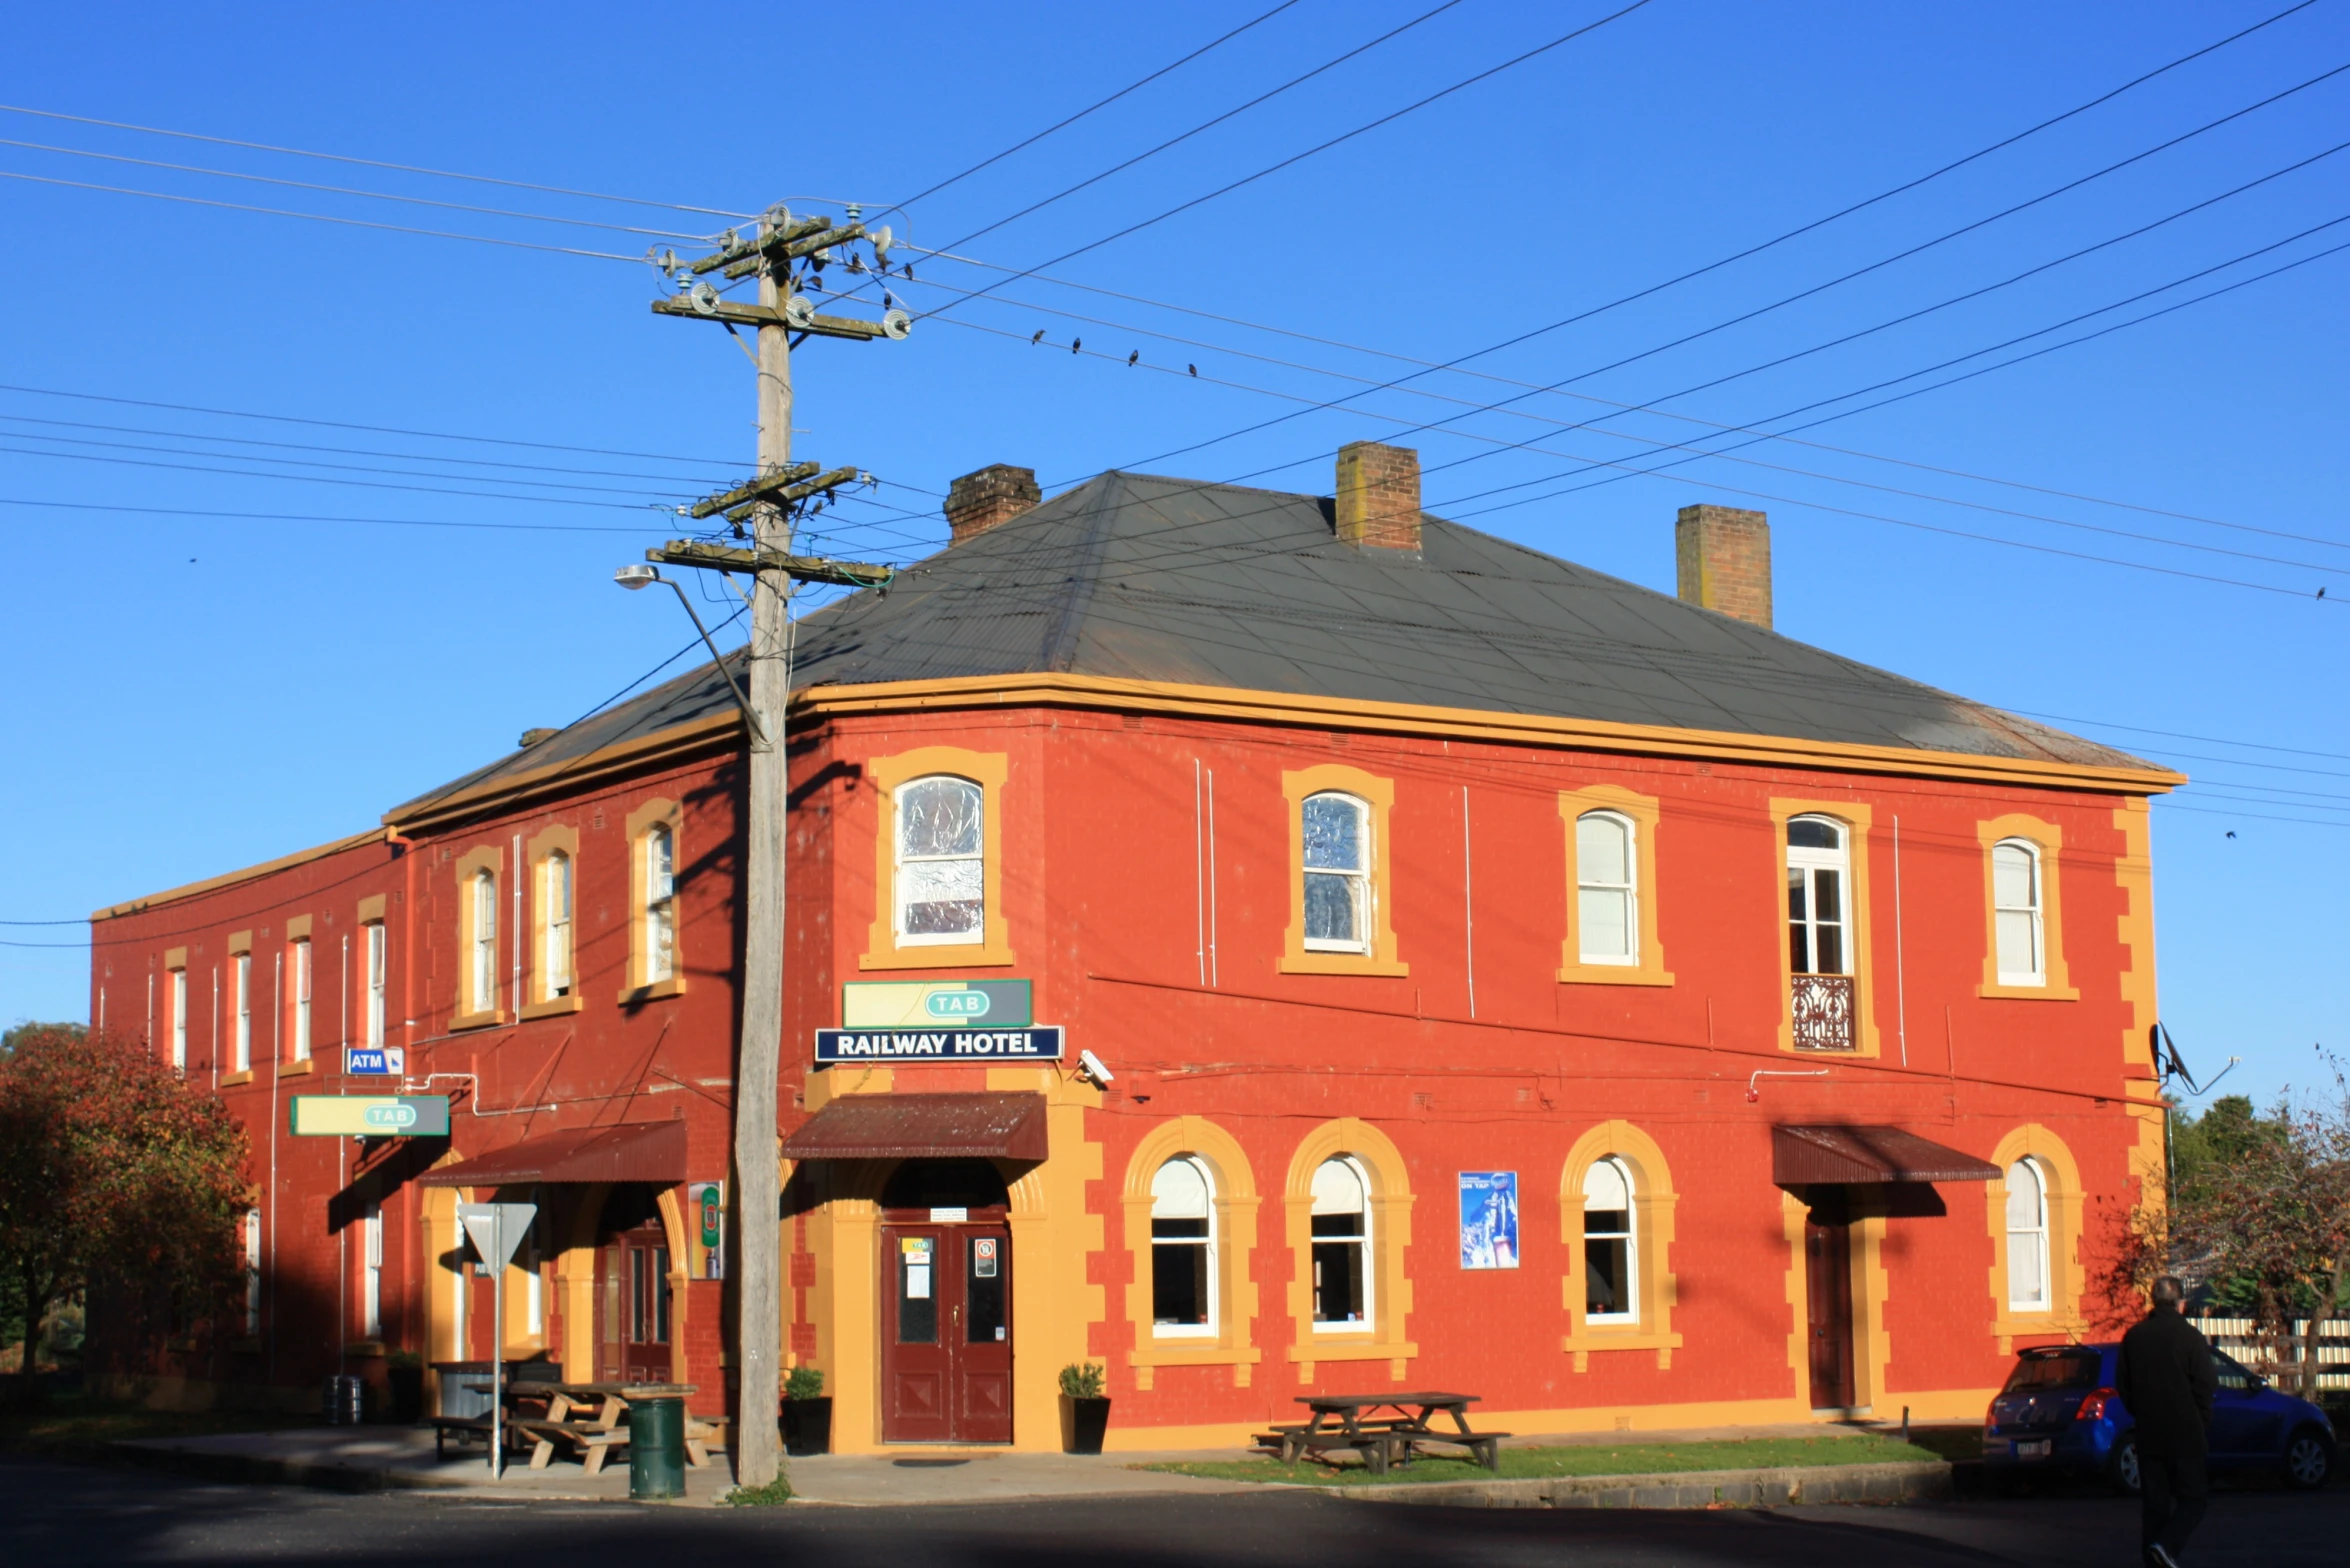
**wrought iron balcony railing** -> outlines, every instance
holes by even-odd
[[[1847,975],[1796,974],[1792,979],[1793,1045],[1800,1050],[1850,1052],[1857,1048],[1854,1014],[1854,979]]]

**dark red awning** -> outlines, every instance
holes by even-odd
[[[687,1140],[684,1122],[674,1121],[564,1130],[537,1136],[428,1173],[420,1179],[424,1186],[481,1186],[632,1181],[674,1185],[687,1179]]]
[[[1773,1128],[1773,1180],[1782,1187],[1828,1184],[1877,1184],[1907,1182],[1986,1181],[2000,1177],[1999,1169],[1977,1158],[1895,1127],[1860,1125],[1783,1125]]]
[[[998,1158],[1030,1162],[1042,1161],[1047,1155],[1046,1106],[1042,1095],[1030,1092],[894,1093],[845,1095],[826,1104],[782,1143],[782,1154],[793,1159],[906,1158]]]

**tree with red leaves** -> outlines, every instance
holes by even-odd
[[[170,1302],[184,1317],[205,1318],[241,1293],[246,1269],[237,1237],[237,1217],[249,1200],[246,1136],[218,1097],[184,1082],[141,1044],[63,1025],[32,1025],[10,1031],[0,1063],[0,1267],[20,1286],[25,1313],[24,1382],[29,1389],[41,1323],[53,1305],[100,1286],[125,1300]]]

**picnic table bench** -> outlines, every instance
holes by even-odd
[[[615,1448],[626,1446],[629,1436],[623,1417],[633,1400],[687,1397],[699,1391],[697,1385],[530,1381],[514,1383],[511,1391],[515,1400],[545,1401],[544,1415],[515,1414],[510,1423],[533,1444],[529,1468],[545,1469],[559,1443],[577,1452],[588,1474],[598,1474]],[[688,1415],[683,1423],[687,1463],[697,1468],[708,1465],[710,1447],[724,1436],[726,1417],[699,1418]]]
[[[1309,1454],[1320,1460],[1336,1449],[1356,1451],[1372,1474],[1386,1474],[1392,1463],[1409,1463],[1414,1453],[1431,1444],[1466,1449],[1473,1460],[1489,1470],[1498,1472],[1498,1442],[1511,1433],[1473,1431],[1466,1408],[1480,1397],[1435,1391],[1362,1395],[1297,1396],[1310,1409],[1310,1419],[1301,1423],[1280,1423],[1254,1437],[1257,1447],[1276,1453],[1284,1464]],[[1431,1419],[1440,1414],[1451,1417],[1453,1431],[1434,1429]]]

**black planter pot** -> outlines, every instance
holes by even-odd
[[[811,1398],[787,1399],[782,1403],[782,1429],[786,1454],[792,1457],[829,1454],[833,1399],[829,1395]]]
[[[1111,1402],[1109,1397],[1079,1398],[1063,1395],[1064,1452],[1083,1455],[1098,1455],[1102,1453]]]
[[[414,1425],[423,1418],[424,1367],[396,1364],[386,1368],[388,1392],[388,1418],[393,1424]]]

